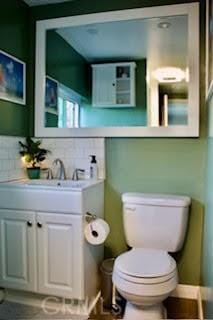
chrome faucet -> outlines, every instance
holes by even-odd
[[[62,160],[58,158],[53,161],[53,165],[57,165],[58,164],[60,165],[59,178],[61,180],[66,180],[66,173],[64,164]]]
[[[83,169],[76,168],[74,171],[72,176],[72,180],[79,180],[79,175],[77,174],[81,173],[84,173],[86,171]]]

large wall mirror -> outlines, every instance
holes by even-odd
[[[199,135],[199,7],[197,3],[108,12],[38,21],[37,25],[36,48],[36,79],[35,102],[35,136],[74,137],[111,137],[115,136],[156,137],[190,136],[195,137]]]

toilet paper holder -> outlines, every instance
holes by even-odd
[[[89,223],[96,220],[97,218],[97,216],[96,215],[89,212],[86,212],[85,216],[85,220]]]

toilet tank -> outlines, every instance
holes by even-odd
[[[159,249],[171,252],[175,252],[181,249],[185,237],[187,225],[189,208],[191,201],[190,197],[173,195],[159,194],[131,193],[124,193],[122,196],[124,229],[127,243],[130,247],[137,248],[148,248]]]

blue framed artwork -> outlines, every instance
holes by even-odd
[[[48,76],[46,76],[45,94],[45,106],[46,108],[50,108],[56,110],[57,110],[58,102],[58,81]]]
[[[26,64],[20,60],[12,56],[1,50],[0,51],[0,99],[24,105],[26,104]]]

